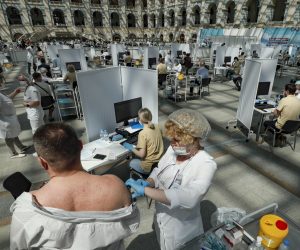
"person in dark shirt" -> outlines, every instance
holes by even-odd
[[[52,78],[51,70],[50,65],[46,64],[45,58],[41,58],[41,63],[38,67],[38,71],[39,70],[42,68],[48,69],[47,70],[46,76],[48,76],[46,77]]]

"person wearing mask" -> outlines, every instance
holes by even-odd
[[[124,65],[130,67],[132,66],[132,58],[129,51],[126,51],[126,52],[123,59],[124,59]]]
[[[162,87],[162,85],[165,80],[166,82],[167,71],[167,67],[165,63],[164,64],[164,60],[165,59],[161,58],[159,59],[159,63],[156,68],[158,73],[158,84],[161,89]]]
[[[296,89],[296,85],[292,83],[289,83],[285,85],[284,93],[283,91],[284,98],[281,99],[278,105],[274,110],[273,113],[277,118],[276,120],[272,120],[266,121],[264,123],[265,128],[270,127],[274,128],[275,129],[280,130],[288,120],[299,120],[300,112],[300,103],[299,99],[295,96]]]
[[[77,86],[77,80],[76,75],[75,68],[73,64],[69,64],[67,67],[67,71],[68,71],[64,77],[63,80],[66,84],[68,82],[73,88],[74,90]]]
[[[254,50],[252,54],[252,58],[255,59],[255,58],[259,58],[258,54],[256,50]]]
[[[41,98],[42,100],[43,98],[47,99],[48,96],[52,97],[51,92],[51,88],[49,84],[44,81],[43,80],[41,73],[36,72],[34,73],[33,74],[33,84],[38,90],[40,92]],[[48,118],[49,121],[54,121],[53,114],[54,108],[55,110],[54,103],[55,102],[51,103],[49,101],[48,105],[47,102],[45,105],[47,106],[42,105],[43,110],[47,110],[49,111]]]
[[[25,157],[26,156],[25,152],[31,146],[26,146],[22,143],[18,137],[21,131],[20,125],[16,114],[16,110],[13,103],[13,99],[17,94],[21,92],[21,88],[16,88],[11,94],[7,95],[0,93],[0,138],[5,140],[5,142],[11,153],[10,159]],[[20,149],[20,153],[16,150],[15,146]]]
[[[124,143],[123,146],[127,149],[133,152],[136,156],[141,159],[134,159],[130,161],[129,166],[133,169],[140,173],[144,174],[148,174],[152,171],[152,166],[158,162],[161,157],[163,153],[164,149],[163,141],[160,129],[157,125],[152,123],[152,115],[151,111],[147,108],[143,108],[138,111],[139,122],[142,124],[143,128],[140,132],[138,136],[138,141],[135,149],[132,144]]]
[[[24,78],[24,80],[27,84],[27,85],[24,92],[24,101],[23,103],[26,108],[27,117],[30,122],[30,125],[32,130],[32,134],[34,134],[37,129],[42,125],[44,124],[44,119],[43,121],[44,114],[43,107],[42,109],[41,102],[41,95],[39,91],[36,86],[35,87],[32,81],[31,83],[28,79]]]
[[[232,75],[239,75],[240,73],[241,67],[241,63],[239,61],[238,57],[234,57],[234,61],[233,61],[232,65],[227,71],[226,77],[230,79],[231,81],[232,79]]]
[[[37,153],[37,160],[49,177],[49,181],[41,188],[30,192],[23,192],[11,206],[12,218],[10,230],[10,249],[81,249],[90,250],[94,249],[111,250],[125,250],[123,240],[137,230],[139,223],[139,210],[131,201],[129,192],[123,182],[117,177],[113,175],[105,175],[99,176],[89,174],[83,169],[80,158],[80,153],[82,149],[82,143],[78,138],[73,128],[63,123],[50,123],[40,127],[33,136],[34,147]]]
[[[196,73],[196,77],[201,77],[202,79],[204,78],[208,78],[209,76],[209,71],[205,64],[205,61],[203,60],[201,60],[199,64],[199,68]]]
[[[171,69],[173,63],[171,55],[171,51],[168,51],[167,55],[165,57],[165,63],[168,69],[169,67]]]
[[[192,59],[190,56],[190,53],[187,53],[183,59],[183,64],[185,68],[186,75],[188,75],[189,69],[193,66]]]
[[[154,168],[147,181],[140,179],[136,180],[130,179],[126,181],[126,185],[130,187],[133,192],[132,197],[147,196],[155,201],[155,210],[154,222],[156,234],[160,245],[160,250],[171,250],[180,249],[187,242],[204,232],[200,210],[200,203],[210,187],[217,165],[213,159],[203,148],[202,143],[207,137],[210,132],[211,128],[205,117],[201,115],[198,111],[189,109],[180,109],[170,114],[165,124],[165,134],[171,140],[170,145],[166,152],[158,163],[158,167]]]
[[[30,44],[26,47],[27,53],[27,64],[28,68],[27,71],[30,76],[31,74],[31,68],[34,62],[34,55],[33,46],[31,46]]]

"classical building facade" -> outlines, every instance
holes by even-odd
[[[3,40],[15,40],[23,34],[41,32],[50,37],[83,36],[94,39],[113,40],[127,40],[142,39],[164,41],[168,42],[173,41],[189,42],[196,39],[199,29],[206,28],[275,27],[300,27],[300,0],[224,0],[220,1],[204,0],[124,0],[1,0],[0,23],[0,35]]]

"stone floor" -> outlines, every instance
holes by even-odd
[[[180,107],[187,107],[201,111],[208,119],[212,127],[211,137],[205,143],[205,148],[215,159],[219,166],[210,189],[204,199],[211,206],[204,213],[205,226],[209,227],[209,211],[219,207],[238,207],[243,209],[248,213],[275,202],[279,204],[280,208],[300,226],[300,148],[299,144],[293,152],[290,147],[278,148],[272,148],[265,143],[259,145],[255,141],[255,135],[251,135],[250,141],[246,143],[245,138],[239,130],[232,127],[226,130],[227,122],[235,117],[240,92],[236,91],[233,85],[227,82],[219,81],[212,81],[210,88],[210,94],[198,100],[176,103],[165,99],[161,91],[159,98],[159,122],[162,127],[169,114]],[[47,178],[46,173],[40,168],[32,155],[19,159],[10,160],[8,156],[8,151],[3,141],[0,141],[0,155],[1,159],[0,176],[0,183],[8,175],[16,171],[21,171],[34,183],[39,183]],[[154,208],[153,204],[148,210],[145,198],[139,198],[138,203],[141,214],[141,223],[138,232],[126,239],[125,242],[127,249],[138,249],[151,250],[159,249],[152,227]],[[9,228],[10,218],[9,207],[14,199],[0,185],[0,249],[9,249]],[[22,94],[15,100],[18,116],[23,130],[20,137],[23,142],[30,145],[32,137],[28,120],[26,118],[25,111],[21,104],[22,100]],[[283,77],[275,79],[274,88],[274,93],[279,93],[287,82],[296,75],[294,68],[289,68],[284,71]],[[79,120],[70,120],[69,123],[76,129],[81,139],[86,143],[86,136],[84,122]],[[8,76],[7,92],[18,85],[15,79],[18,73],[24,68],[20,65],[13,70]],[[113,171],[117,172],[124,172],[125,167],[121,166]],[[128,173],[123,173],[125,178]]]

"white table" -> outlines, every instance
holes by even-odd
[[[107,165],[109,165],[117,163],[129,156],[131,152],[123,147],[120,143],[122,141],[115,142],[105,141],[99,139],[88,143],[83,146],[81,153],[81,162],[84,169],[88,172],[93,172],[97,168],[102,168],[101,170],[102,174],[108,170]],[[94,154],[102,154],[107,156],[103,160],[93,159]]]
[[[228,67],[221,66],[217,66],[215,67],[214,68],[214,77],[218,74],[223,75],[221,76],[226,76],[226,75],[228,68]]]
[[[256,134],[256,141],[260,140],[259,139],[259,137],[262,125],[264,121],[265,116],[268,115],[272,114],[274,109],[274,108],[263,109],[259,109],[254,107],[254,111],[255,111],[260,114],[260,117],[259,124]]]

